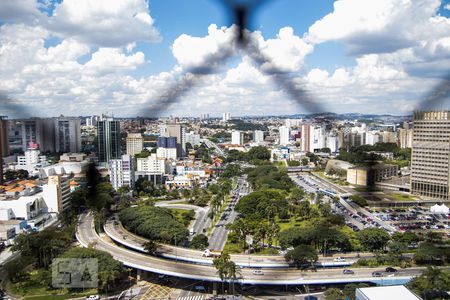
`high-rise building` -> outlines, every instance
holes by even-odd
[[[413,129],[408,129],[400,128],[398,132],[399,144],[400,148],[410,148],[412,147],[413,139]]]
[[[168,170],[168,166],[165,159],[163,158],[158,158],[156,154],[152,153],[151,155],[146,158],[137,158],[137,171],[140,172],[164,174]]]
[[[284,146],[289,144],[290,142],[290,128],[286,126],[282,126],[280,127],[279,128],[279,133],[280,137],[279,140],[279,144]]]
[[[254,132],[254,136],[253,138],[254,142],[259,143],[259,142],[263,142],[264,140],[264,131],[259,130],[255,130]]]
[[[449,183],[450,183],[450,111],[419,111],[414,113],[413,118],[413,127],[414,125],[412,148],[411,173],[411,192],[415,194],[438,199],[448,200],[450,195]]]
[[[9,128],[7,118],[6,116],[0,116],[0,184],[3,183],[3,157],[5,157],[9,155]]]
[[[223,112],[222,121],[225,122],[226,122],[230,120],[231,118],[231,116],[229,112],[225,112],[224,114]]]
[[[305,152],[309,152],[310,150],[310,141],[311,125],[307,124],[302,124],[301,127],[301,143],[300,145],[301,151]]]
[[[55,151],[61,153],[76,153],[81,152],[81,122],[79,118],[75,117],[67,117],[61,116],[54,119]]]
[[[120,158],[121,151],[120,134],[120,121],[115,121],[111,118],[106,118],[103,120],[98,122],[97,126],[98,144],[98,158],[100,163],[106,164],[112,159],[116,159]]]
[[[126,154],[131,156],[135,156],[137,154],[141,153],[143,149],[143,139],[142,134],[138,133],[128,133],[126,140]]]
[[[135,180],[133,158],[128,155],[122,155],[122,157],[118,159],[111,159],[109,162],[109,170],[110,180],[111,184],[115,190],[119,189],[121,187],[126,186],[133,190]]]
[[[326,146],[325,135],[325,128],[326,127],[317,125],[315,126],[310,126],[310,130],[309,134],[310,138],[310,144],[309,142],[310,147],[309,152],[314,152],[314,150],[319,150],[325,147]]]
[[[231,144],[238,145],[242,145],[243,143],[243,133],[241,131],[237,130],[233,130],[231,134]]]
[[[192,147],[196,145],[200,145],[201,144],[200,139],[200,135],[195,133],[195,132],[192,131],[186,134],[186,143],[190,143]]]
[[[176,123],[166,123],[168,124],[164,124],[160,125],[160,136],[163,137],[174,137],[176,138],[177,146],[177,157],[185,157],[186,155],[186,134],[184,125]]]
[[[48,212],[55,212],[60,213],[65,210],[69,208],[71,204],[70,197],[70,193],[69,176],[56,175],[52,175],[48,177],[48,183],[43,186],[43,196],[47,205]]]

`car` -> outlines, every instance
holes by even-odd
[[[336,262],[345,262],[346,261],[345,258],[339,257],[338,257],[333,260]]]
[[[88,300],[98,300],[101,298],[97,295],[91,295],[85,298]]]
[[[372,271],[372,277],[383,277],[383,276],[382,272],[378,271],[374,271],[373,273]]]
[[[356,273],[352,270],[346,269],[344,269],[343,272],[343,274],[352,274],[352,275]]]
[[[392,267],[387,267],[385,270],[386,272],[391,273],[397,272],[397,269],[396,269]]]
[[[206,288],[204,286],[198,285],[200,286],[195,286],[194,289],[198,292],[206,292]]]
[[[253,275],[264,275],[263,271],[258,269],[254,270],[252,272]]]

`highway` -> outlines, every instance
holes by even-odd
[[[91,213],[81,215],[76,232],[76,237],[80,244],[85,247],[91,246],[97,249],[108,252],[116,259],[120,261],[125,265],[137,269],[166,275],[198,280],[211,281],[220,282],[216,269],[210,266],[199,265],[180,262],[150,256],[121,247],[110,241],[105,240],[99,237],[94,228],[93,217]],[[343,275],[341,269],[320,269],[316,272],[302,272],[294,268],[272,269],[262,269],[263,275],[254,275],[252,268],[242,268],[240,277],[238,282],[244,284],[269,284],[278,285],[301,284],[321,284],[332,283],[365,282],[369,281],[382,284],[393,283],[404,283],[412,277],[421,274],[423,268],[412,268],[395,273],[393,277],[372,277],[373,268],[366,268],[354,269],[355,274],[351,275]]]
[[[144,245],[148,240],[142,237],[135,235],[124,229],[120,222],[115,222],[108,220],[104,227],[105,233],[114,241],[131,249],[137,250],[145,253]],[[285,268],[289,266],[282,255],[251,255],[231,254],[231,260],[241,267],[266,268]],[[212,265],[214,259],[201,256],[203,251],[196,250],[172,246],[170,245],[160,244],[158,248],[158,255],[165,258],[199,264]],[[328,267],[333,266],[340,267],[347,266],[356,261],[358,258],[357,253],[338,254],[345,259],[345,262],[333,262],[338,255],[319,259],[320,264]],[[370,253],[360,253],[359,258],[370,258],[374,256]]]
[[[215,225],[213,229],[209,238],[209,248],[217,250],[223,250],[227,240],[228,234],[228,230],[226,227],[226,225],[233,223],[237,216],[237,214],[234,209],[235,206],[241,197],[250,194],[251,190],[245,176],[240,176],[242,177],[238,178],[237,186],[232,192],[232,199],[224,210],[221,214],[219,220]]]

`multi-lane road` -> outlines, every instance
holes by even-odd
[[[113,241],[102,238],[95,231],[92,213],[88,213],[81,216],[77,227],[76,236],[80,244],[85,247],[91,246],[97,249],[108,252],[116,259],[124,263],[124,265],[141,270],[162,274],[198,280],[211,281],[219,282],[220,280],[214,267],[171,260],[161,258],[147,255],[116,245]],[[373,268],[365,268],[355,269],[355,274],[346,275],[342,273],[342,269],[320,269],[316,272],[302,272],[293,268],[263,268],[261,274],[254,274],[254,269],[250,268],[241,268],[238,282],[245,284],[273,284],[277,285],[300,284],[331,283],[363,282],[370,281],[380,283],[386,282],[397,283],[402,283],[408,280],[412,277],[421,274],[423,268],[412,268],[400,271],[391,277],[372,277]]]
[[[217,223],[215,224],[213,229],[209,238],[209,248],[217,250],[223,250],[227,240],[228,232],[227,225],[233,223],[237,216],[237,212],[234,210],[235,206],[241,197],[246,195],[250,193],[251,189],[248,182],[246,180],[246,176],[242,176],[238,178],[238,179],[236,188],[232,191],[231,200],[221,214]]]

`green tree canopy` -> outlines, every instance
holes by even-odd
[[[365,249],[371,251],[381,250],[385,248],[390,238],[389,234],[383,229],[379,228],[365,228],[357,233],[357,237]]]

